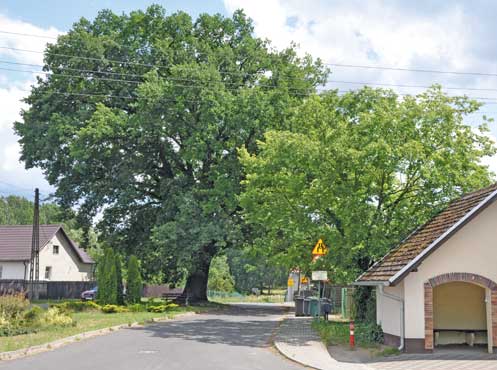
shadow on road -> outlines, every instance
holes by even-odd
[[[171,338],[213,344],[225,344],[235,346],[262,347],[267,347],[271,346],[271,339],[273,331],[278,324],[278,319],[285,312],[284,308],[275,306],[267,307],[255,306],[235,305],[223,310],[206,314],[202,314],[192,318],[164,323],[159,323],[140,328],[133,328],[128,330],[144,331],[152,336],[167,339]]]

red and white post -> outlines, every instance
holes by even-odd
[[[355,347],[355,338],[354,331],[355,327],[354,325],[354,321],[350,321],[349,330],[350,328],[350,334],[349,339],[350,349],[354,349]]]

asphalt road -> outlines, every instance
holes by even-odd
[[[16,360],[0,363],[0,370],[110,370],[114,369],[125,370],[153,370],[162,369],[173,370],[177,369],[188,370],[300,370],[304,368],[280,356],[271,346],[271,337],[282,311],[281,307],[265,305],[232,307],[227,311],[198,315],[163,323],[157,323],[146,327],[125,329],[108,335],[97,337],[68,345],[56,350]]]

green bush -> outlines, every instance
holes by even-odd
[[[147,310],[148,312],[159,313],[163,313],[169,310],[179,307],[179,305],[172,303],[168,304],[162,304],[156,305],[156,304],[147,306]]]
[[[152,305],[147,307],[147,311],[149,312],[158,313],[162,313],[166,311],[167,309],[167,305],[161,304],[163,305]]]
[[[105,313],[119,313],[128,312],[128,309],[125,307],[111,304],[107,304],[107,305],[102,306],[101,311]]]
[[[19,326],[15,325],[17,326],[0,326],[0,337],[5,337],[21,335],[33,333],[36,333],[38,330],[38,328],[34,327],[23,326]]]
[[[11,295],[6,295],[0,296],[0,313],[6,320],[10,321],[14,320],[18,320],[22,317],[24,313],[28,308],[30,303],[29,302],[22,293]]]
[[[127,301],[130,303],[138,303],[141,301],[142,287],[142,281],[140,272],[139,263],[137,257],[133,255],[131,255],[128,262],[127,277]]]
[[[115,257],[116,280],[116,284],[117,292],[116,290],[117,300],[117,304],[120,305],[124,305],[124,300],[123,291],[124,287],[123,284],[122,269],[122,265],[120,256],[116,254]]]
[[[55,326],[69,326],[75,324],[70,316],[63,312],[57,307],[51,307],[42,315],[41,320],[42,324],[46,325]]]
[[[118,298],[117,291],[118,289],[115,256],[114,251],[110,248],[105,248],[103,257],[98,261],[97,276],[97,281],[98,285],[97,298],[98,302],[103,305],[112,304],[118,304]]]
[[[354,289],[353,295],[352,316],[356,322],[372,323],[376,322],[376,296],[374,291],[372,287],[366,286],[359,286]]]
[[[127,308],[130,312],[142,312],[147,311],[147,306],[139,303],[135,303],[137,304],[128,305]]]
[[[321,338],[327,345],[338,344],[345,344],[349,342],[349,322],[344,322],[326,321],[319,319],[315,319],[312,324],[313,329],[317,331]],[[355,323],[355,338],[358,345],[367,347],[370,346],[383,343],[383,332],[380,326],[375,323]]]
[[[28,310],[24,312],[23,316],[23,320],[29,325],[33,325],[39,322],[44,313],[44,311],[41,307],[37,306],[33,306]]]
[[[96,311],[101,309],[101,306],[96,303],[97,302],[89,301],[68,301],[63,303],[55,305],[53,306],[59,308],[60,311],[68,313],[71,312],[77,312]]]
[[[383,343],[384,339],[383,331],[381,327],[375,323],[359,323],[355,333],[356,339],[358,343],[362,343],[366,345],[369,344],[373,344],[377,343],[379,344]]]

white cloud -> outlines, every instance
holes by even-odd
[[[14,134],[13,123],[21,119],[20,111],[27,106],[22,102],[23,98],[29,94],[30,85],[34,83],[35,76],[31,74],[16,73],[0,70],[0,109],[1,113],[0,118],[0,195],[7,193],[16,193],[27,195],[26,190],[38,187],[44,191],[51,190],[42,173],[39,169],[26,170],[20,159],[20,147],[18,143],[19,138]],[[32,34],[53,37],[61,32],[53,28],[44,29],[22,21],[12,19],[0,14],[0,29],[16,33]],[[29,37],[0,34],[0,45],[20,49],[43,51],[48,40],[43,38]],[[0,48],[0,59],[15,62],[35,64],[42,64],[44,55],[37,53],[26,53]],[[35,66],[31,68],[0,63],[0,67],[18,69],[36,69]]]
[[[43,51],[47,43],[56,41],[42,37],[55,37],[62,32],[53,27],[47,29],[41,28],[29,23],[23,21],[12,19],[4,15],[0,15],[0,29],[15,33],[33,34],[41,37],[28,37],[16,35],[1,34],[1,45],[17,49],[21,49],[35,51]],[[42,64],[43,60],[43,54],[28,52],[22,52],[6,49],[0,49],[0,56],[6,56],[22,63]]]
[[[298,43],[301,51],[321,58],[325,63],[388,66],[405,68],[468,71],[484,71],[496,73],[497,44],[488,42],[488,35],[497,32],[497,28],[486,3],[477,1],[468,3],[464,1],[438,2],[429,1],[403,2],[388,2],[377,0],[318,1],[280,0],[224,0],[225,7],[229,13],[241,8],[254,22],[254,31],[257,36],[271,40],[274,46],[281,50],[292,42]],[[443,74],[436,74],[338,67],[331,66],[330,81],[374,82],[395,84],[428,85],[439,82],[444,86],[491,88],[497,89],[497,78]],[[450,90],[450,94],[465,93],[469,96],[495,98],[495,92]],[[357,89],[358,85],[330,82],[326,88],[338,88],[342,90]],[[481,115],[476,114],[466,120],[476,128],[481,123]],[[497,174],[497,157],[484,159],[492,170]],[[418,93],[422,89],[396,88],[399,93]],[[483,111],[497,112],[497,105],[491,104],[481,107]],[[497,135],[496,124],[490,124],[494,139]],[[490,117],[497,116],[491,112]]]

